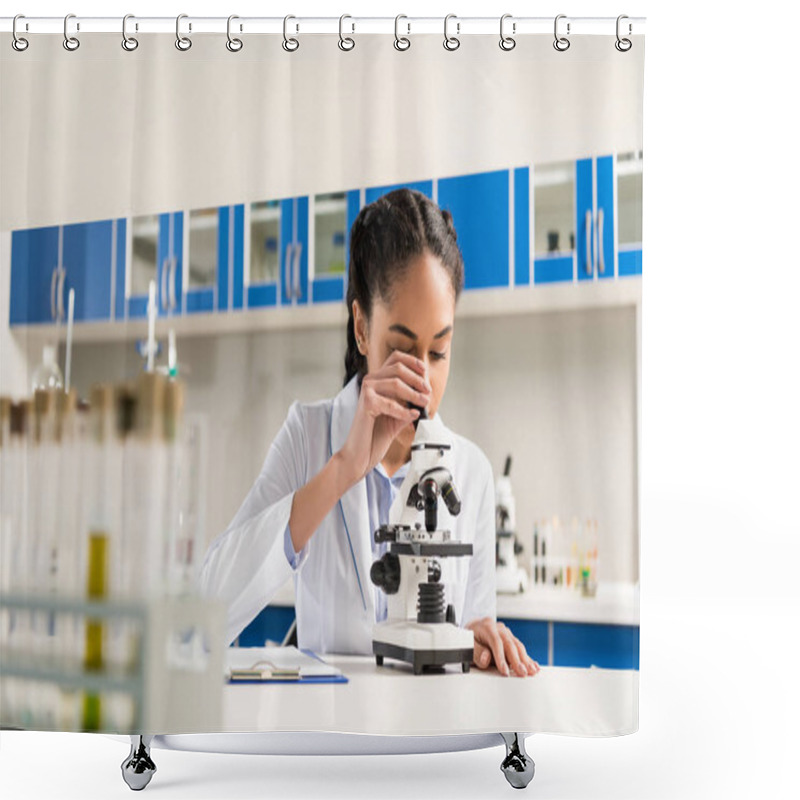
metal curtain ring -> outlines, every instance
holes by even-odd
[[[13,18],[12,29],[12,46],[16,51],[21,52],[27,49],[29,43],[27,39],[18,36],[17,31],[17,19],[25,18],[24,15],[18,14]]]
[[[501,17],[500,24],[500,40],[499,45],[502,50],[507,51],[513,50],[516,44],[515,39],[509,36],[504,36],[504,23],[507,18],[511,18],[512,14],[505,14]],[[516,28],[515,23],[512,23],[512,33],[516,33]]]
[[[134,18],[134,15],[130,14],[126,14],[123,18],[122,29],[122,40],[121,45],[123,49],[129,52],[136,50],[138,47],[139,41],[134,37],[128,37],[126,28],[128,19]]]
[[[456,18],[456,14],[449,14],[445,17],[444,24],[444,36],[443,47],[449,51],[456,51],[460,45],[460,40],[456,37],[452,37],[448,36],[448,23],[451,18]],[[460,23],[456,22],[456,32],[460,33]]]
[[[288,52],[292,52],[297,50],[299,46],[299,41],[295,38],[287,38],[287,23],[289,19],[297,19],[292,15],[288,15],[284,18],[283,31],[283,41],[282,45],[284,50]],[[299,31],[299,26],[296,27]]]
[[[64,21],[64,38],[63,47],[69,51],[74,51],[79,47],[80,43],[76,37],[72,37],[68,35],[68,20],[77,16],[74,14],[66,14]]]
[[[616,37],[615,48],[621,52],[626,52],[630,50],[632,46],[632,42],[629,38],[620,38],[620,22],[624,19],[629,19],[627,15],[621,15],[617,17],[616,26]],[[631,34],[632,30],[630,22],[628,25],[628,33]]]
[[[187,51],[192,46],[192,42],[190,38],[182,36],[180,32],[180,22],[182,18],[188,18],[188,14],[180,14],[176,19],[176,40],[175,44],[176,48],[182,51]],[[189,29],[191,32],[191,23]]]
[[[343,23],[344,19],[352,19],[351,15],[345,14],[339,18],[339,40],[338,45],[341,50],[345,51],[349,51],[353,49],[355,45],[354,39],[350,37],[343,37]],[[355,24],[352,22],[352,31],[355,32]]]
[[[226,48],[231,52],[237,52],[241,50],[243,46],[242,40],[231,36],[231,21],[240,18],[236,15],[232,15],[228,17],[227,26],[227,37]]]
[[[409,38],[399,36],[399,20],[402,18],[407,19],[406,15],[402,14],[395,17],[395,36],[394,47],[399,51],[403,51],[408,50],[411,45],[411,42]],[[407,23],[408,33],[410,33],[410,23]]]
[[[559,37],[558,30],[558,23],[560,19],[566,19],[566,15],[560,14],[556,16],[554,23],[554,48],[560,52],[566,51],[570,46],[570,41],[565,37]],[[567,21],[566,32],[568,36],[570,32],[570,23]]]

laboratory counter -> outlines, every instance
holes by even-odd
[[[450,664],[445,672],[414,675],[406,664],[388,659],[378,668],[373,657],[325,655],[324,660],[340,669],[348,679],[347,683],[300,684],[296,683],[228,684],[224,687],[223,714],[224,731],[321,730],[350,733],[378,733],[388,735],[439,735],[514,730],[567,733],[592,736],[623,734],[635,731],[638,726],[638,671],[542,667],[537,675],[525,677],[503,676],[494,668],[487,671],[472,667],[467,674]]]

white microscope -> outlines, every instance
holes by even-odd
[[[503,475],[498,476],[495,489],[496,509],[496,591],[500,593],[517,594],[527,590],[528,578],[526,571],[518,564],[517,557],[522,551],[522,546],[516,534],[515,504],[510,481],[511,455],[506,460]]]
[[[473,545],[452,539],[450,531],[437,529],[440,498],[454,517],[460,512],[461,504],[451,473],[451,445],[445,429],[437,419],[429,419],[422,409],[412,446],[410,467],[390,510],[388,523],[374,532],[375,542],[390,542],[388,551],[371,565],[370,580],[387,594],[387,618],[373,626],[373,652],[379,667],[389,657],[410,663],[415,674],[421,674],[426,667],[442,667],[449,663],[461,663],[463,672],[468,672],[473,658],[474,636],[472,631],[458,627],[453,604],[446,605],[440,558],[472,556]],[[419,521],[419,512],[424,512],[424,527]]]

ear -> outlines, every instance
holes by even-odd
[[[352,306],[352,310],[354,322],[354,332],[358,349],[362,355],[366,355],[367,345],[366,347],[367,337],[367,327],[366,318],[361,309],[358,300],[353,300]]]

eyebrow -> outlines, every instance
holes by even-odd
[[[401,333],[403,335],[413,340],[417,340],[417,335],[405,326],[399,323],[390,326],[389,330]],[[440,339],[452,331],[452,325],[449,325],[433,336],[434,339]]]

